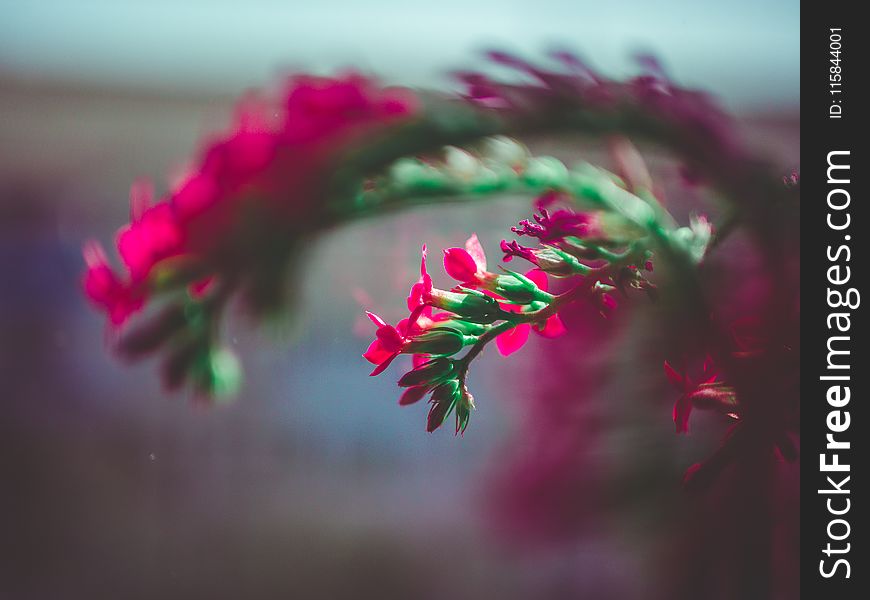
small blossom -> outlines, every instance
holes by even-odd
[[[259,250],[272,253],[270,247],[257,237],[261,232],[251,226],[251,215],[268,215],[282,234],[280,218],[291,228],[300,213],[316,214],[322,194],[319,190],[325,173],[334,166],[333,157],[364,134],[410,117],[418,108],[415,96],[405,90],[382,88],[372,80],[353,74],[335,78],[292,77],[277,98],[249,95],[238,104],[233,124],[228,133],[211,138],[162,200],[154,204],[152,187],[146,182],[136,182],[131,189],[131,221],[117,233],[117,251],[128,271],[130,286],[138,291],[125,297],[124,284],[106,268],[88,266],[86,277],[89,298],[106,309],[113,323],[124,320],[129,313],[142,307],[147,297],[142,291],[158,265],[171,258],[184,257],[184,264],[213,269],[202,277],[214,276],[225,265],[234,270],[241,266],[226,258]],[[271,270],[262,274],[263,280],[277,277]],[[248,244],[242,252],[232,246]],[[259,255],[249,260],[260,261]]]
[[[496,341],[497,348],[502,356],[507,356],[519,350],[528,340],[530,332],[533,331],[545,338],[556,338],[566,333],[565,327],[558,314],[554,314],[545,321],[544,325],[523,323],[497,336]],[[542,270],[532,269],[524,275],[531,280],[543,291],[548,291],[548,281],[547,276]]]
[[[692,394],[702,386],[714,382],[718,377],[709,358],[703,365],[700,383],[696,383],[686,374],[681,374],[674,369],[668,361],[663,362],[665,373],[672,386],[681,394],[675,403],[673,409],[673,418],[677,433],[688,433],[688,422],[693,406]]]
[[[141,281],[146,279],[155,265],[162,260],[182,252],[183,235],[171,206],[165,203],[161,203],[145,210],[138,219],[133,221],[119,232],[117,243],[119,254],[128,268],[133,281]]]
[[[376,338],[370,345],[362,357],[377,366],[370,375],[377,375],[384,371],[389,365],[401,352],[406,340],[396,327],[387,324],[382,318],[375,314],[367,311],[366,313],[369,318],[377,327]]]
[[[449,248],[444,251],[444,267],[447,274],[467,287],[492,287],[496,275],[487,271],[487,260],[483,249],[476,234],[472,234],[466,242],[464,248]]]
[[[120,326],[133,314],[141,309],[145,301],[145,293],[140,288],[120,279],[110,266],[104,250],[97,242],[91,241],[85,244],[83,253],[87,269],[83,279],[83,288],[87,297],[97,306],[104,310],[111,324],[115,326]]]
[[[496,344],[499,351],[503,356],[508,356],[523,347],[528,339],[532,327],[526,323],[522,323],[499,335],[496,339]]]
[[[542,243],[553,243],[562,241],[565,237],[592,238],[601,236],[598,219],[593,213],[582,212],[578,213],[565,209],[560,209],[551,213],[543,204],[551,202],[548,196],[538,200],[539,212],[533,216],[535,223],[525,220],[520,221],[518,226],[512,227],[511,231],[521,236],[537,237]]]

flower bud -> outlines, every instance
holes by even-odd
[[[446,355],[454,354],[462,349],[465,344],[465,336],[460,332],[454,329],[443,327],[436,327],[423,332],[419,335],[414,336],[402,349],[402,353],[413,354],[423,354]]]
[[[455,329],[467,336],[479,336],[483,334],[487,331],[487,327],[476,322],[473,322],[460,319],[451,319],[439,322],[439,326]]]
[[[589,269],[575,258],[566,252],[549,247],[540,248],[532,251],[534,258],[533,262],[543,271],[556,277],[566,277],[578,274],[585,274]]]
[[[209,396],[225,397],[234,395],[238,390],[241,384],[242,374],[238,360],[232,352],[227,349],[213,347],[197,353],[190,368],[189,374],[196,388]]]
[[[548,302],[552,300],[552,296],[539,288],[535,282],[526,276],[505,269],[508,275],[500,275],[494,278],[494,284],[490,289],[512,303],[524,305],[529,304],[535,301],[544,302]]]
[[[454,369],[453,361],[448,358],[440,357],[429,361],[417,368],[404,374],[398,381],[399,387],[410,387],[428,385],[443,380],[453,373]]]
[[[471,409],[474,408],[473,399],[466,389],[465,393],[461,394],[456,406],[455,421],[456,419],[455,432],[457,434],[463,434],[468,425],[470,418]]]
[[[689,397],[694,407],[703,410],[716,410],[724,414],[732,415],[737,413],[738,405],[736,394],[733,389],[719,382],[701,384],[697,389],[690,393]]]
[[[481,293],[476,293],[471,290],[466,290],[462,293],[450,292],[434,289],[430,294],[430,301],[432,306],[457,314],[465,320],[477,323],[491,323],[497,319],[500,313],[498,303],[492,298]]]
[[[445,148],[445,170],[451,176],[462,181],[471,181],[478,175],[482,167],[480,160],[476,157],[467,151],[453,146],[449,146]]]
[[[442,424],[453,408],[461,394],[460,386],[458,381],[454,379],[444,383],[434,389],[431,400],[432,406],[429,412],[427,422],[427,431],[432,432],[438,428]]]
[[[529,152],[522,144],[515,140],[504,136],[494,136],[484,140],[483,147],[483,153],[484,157],[500,165],[505,165],[514,169],[523,169],[529,160]]]
[[[532,185],[542,187],[561,188],[567,184],[569,176],[569,172],[566,166],[559,160],[553,157],[546,156],[529,159],[524,175],[525,179]]]
[[[449,183],[447,178],[443,173],[419,160],[410,158],[403,158],[395,162],[390,168],[389,175],[395,185],[403,189],[419,189],[434,190],[446,188]]]
[[[121,337],[117,349],[120,354],[127,357],[136,358],[155,351],[183,329],[188,323],[184,305],[172,304],[161,312],[156,318],[149,322],[127,332]]]
[[[403,392],[399,400],[399,405],[405,406],[416,403],[424,397],[431,389],[427,386],[420,386],[416,387],[409,387]]]

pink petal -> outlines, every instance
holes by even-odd
[[[393,352],[397,352],[401,349],[403,342],[403,337],[396,328],[388,325],[387,326],[379,328],[376,333],[377,338],[388,351]]]
[[[471,254],[466,250],[459,248],[449,248],[444,251],[444,268],[448,275],[454,279],[461,282],[468,282],[473,280],[478,269],[477,264]]]
[[[423,303],[423,299],[425,288],[424,282],[418,282],[411,287],[407,301],[407,306],[409,310],[412,310]]]
[[[525,273],[525,276],[533,281],[540,289],[544,291],[548,291],[548,279],[546,273],[540,269],[532,269]]]
[[[379,328],[387,326],[386,322],[380,317],[376,314],[366,310],[366,314],[371,321]]]
[[[378,365],[388,358],[392,353],[384,348],[380,340],[376,339],[370,345],[367,350],[362,356],[371,363]]]
[[[87,240],[83,246],[83,257],[87,266],[90,267],[102,266],[104,265],[108,266],[108,259],[102,246],[97,240]]]
[[[486,271],[487,263],[485,253],[483,248],[479,241],[477,234],[473,233],[470,238],[466,241],[465,248],[468,253],[473,259],[476,264],[478,271]]]
[[[370,374],[370,376],[375,376],[383,372],[398,355],[397,353],[391,355],[384,361],[375,368]]]
[[[432,279],[428,273],[426,264],[427,252],[427,248],[425,244],[422,247],[422,253],[420,271],[421,277],[412,287],[410,291],[407,304],[410,311],[425,302],[433,287]]]
[[[668,361],[664,361],[664,368],[666,375],[668,379],[675,388],[682,393],[685,391],[685,381],[682,375],[681,375],[675,371]]]
[[[547,319],[543,328],[536,328],[536,332],[540,335],[546,338],[557,338],[566,333],[566,329],[562,321],[558,315],[553,315]]]
[[[119,255],[134,279],[140,279],[149,271],[151,264],[151,249],[138,222],[127,225],[119,231],[116,243]]]
[[[427,268],[426,264],[427,252],[427,247],[424,243],[421,250],[421,263],[420,270],[421,278],[425,280],[428,276]]]
[[[220,191],[216,183],[209,176],[202,174],[194,174],[180,185],[172,197],[172,205],[182,219],[186,221],[196,217],[212,206],[218,199]]]
[[[153,185],[148,179],[138,179],[131,185],[130,194],[130,217],[131,221],[135,221],[139,220],[152,203],[153,197]]]
[[[528,324],[523,323],[497,336],[496,343],[498,350],[503,356],[507,356],[517,351],[525,344],[528,339],[531,328]]]

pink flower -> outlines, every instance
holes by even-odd
[[[147,278],[155,264],[169,257],[182,253],[183,234],[176,220],[172,206],[166,203],[160,203],[145,210],[138,219],[133,220],[129,225],[119,231],[117,241],[118,252],[129,270],[131,277],[134,281],[141,281]]]
[[[535,224],[528,220],[521,220],[517,226],[510,229],[519,236],[525,235],[538,238],[543,243],[556,243],[561,241],[567,236],[582,238],[599,237],[603,236],[597,214],[586,212],[576,212],[566,209],[558,209],[551,213],[545,206],[553,203],[558,197],[553,193],[543,195],[537,202],[539,214],[533,215]]]
[[[507,356],[519,350],[528,340],[531,328],[529,324],[523,324],[518,325],[499,335],[496,339],[496,345],[500,354]]]
[[[129,273],[129,278],[115,276],[103,254],[92,247],[84,249],[89,262],[85,280],[88,297],[108,312],[113,323],[118,324],[147,300],[144,291],[156,266],[168,259],[183,256],[187,265],[202,268],[202,277],[221,276],[220,268],[243,269],[234,259],[260,264],[271,246],[260,238],[264,235],[286,236],[287,230],[298,231],[302,216],[312,222],[311,227],[321,227],[324,178],[335,165],[335,156],[362,137],[412,116],[417,109],[417,99],[410,91],[380,87],[375,81],[353,74],[332,78],[293,76],[277,98],[250,94],[238,104],[231,130],[208,140],[185,174],[159,202],[153,205],[151,185],[136,182],[131,191],[131,221],[117,233],[117,251]],[[271,272],[264,272],[264,279],[279,276]]]
[[[444,268],[448,275],[461,283],[474,285],[485,279],[490,275],[486,271],[487,265],[484,251],[476,234],[472,234],[465,244],[465,248],[449,248],[444,251]]]
[[[527,341],[532,330],[545,338],[556,338],[566,333],[566,328],[557,313],[548,318],[543,326],[522,323],[499,335],[495,340],[497,348],[502,356],[507,356],[519,350]],[[548,291],[548,279],[545,273],[538,269],[532,269],[524,275],[530,279],[543,291]],[[507,305],[501,305],[507,310]]]
[[[97,241],[89,241],[84,245],[83,253],[87,268],[86,272],[83,278],[83,286],[86,296],[97,306],[105,311],[112,325],[119,326],[123,324],[129,316],[141,309],[145,300],[145,293],[127,282],[123,282],[115,273],[110,266],[104,251]]]
[[[382,318],[375,314],[367,311],[366,313],[370,320],[377,326],[376,339],[372,342],[363,356],[367,360],[377,366],[370,375],[374,376],[382,373],[400,353],[405,343],[405,337],[397,328],[387,324]]]
[[[401,321],[394,327],[388,324],[380,316],[367,311],[368,318],[377,326],[376,337],[362,357],[377,366],[370,375],[374,376],[383,372],[400,353],[414,354],[413,365],[418,366],[434,355],[449,356],[461,350],[465,344],[465,337],[461,332],[451,328],[422,328],[417,322],[423,307],[418,307],[409,318]]]
[[[430,299],[433,288],[433,282],[431,277],[428,273],[426,264],[427,252],[427,248],[425,244],[422,247],[422,252],[420,271],[420,278],[411,288],[407,302],[408,309],[412,311],[418,307],[427,303]]]

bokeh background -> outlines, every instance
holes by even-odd
[[[656,576],[681,471],[716,445],[724,426],[702,416],[689,438],[673,436],[668,391],[640,313],[591,332],[578,320],[571,339],[551,348],[537,339],[508,360],[489,352],[477,362],[472,381],[479,408],[465,437],[425,433],[424,407],[398,408],[393,374],[368,379],[369,365],[360,358],[371,332],[361,316],[364,305],[393,320],[404,313],[403,298],[416,269],[421,241],[435,248],[459,245],[475,230],[493,259],[510,226],[529,213],[528,199],[506,198],[486,205],[428,208],[333,233],[319,240],[299,277],[304,279],[293,321],[255,328],[241,316],[231,321],[227,335],[243,358],[247,382],[233,403],[205,408],[184,394],[162,392],[155,364],[124,365],[107,352],[104,323],[79,293],[81,242],[92,236],[108,243],[127,216],[128,184],[139,176],[153,177],[159,191],[205,133],[224,126],[234,98],[250,86],[269,84],[282,72],[302,69],[326,73],[352,66],[397,83],[450,89],[450,70],[481,65],[478,50],[498,46],[534,56],[557,44],[574,48],[614,77],[631,73],[633,52],[653,52],[679,83],[708,89],[735,115],[748,141],[790,172],[799,159],[799,2],[786,1],[456,2],[433,3],[229,1],[0,0],[0,367],[3,403],[0,428],[0,598],[435,598],[647,598]],[[526,433],[543,398],[586,393],[575,434],[589,443],[568,442],[583,458],[546,460],[542,475]],[[608,163],[596,143],[531,140],[535,151]],[[678,187],[677,166],[653,154],[650,159],[665,187]]]

